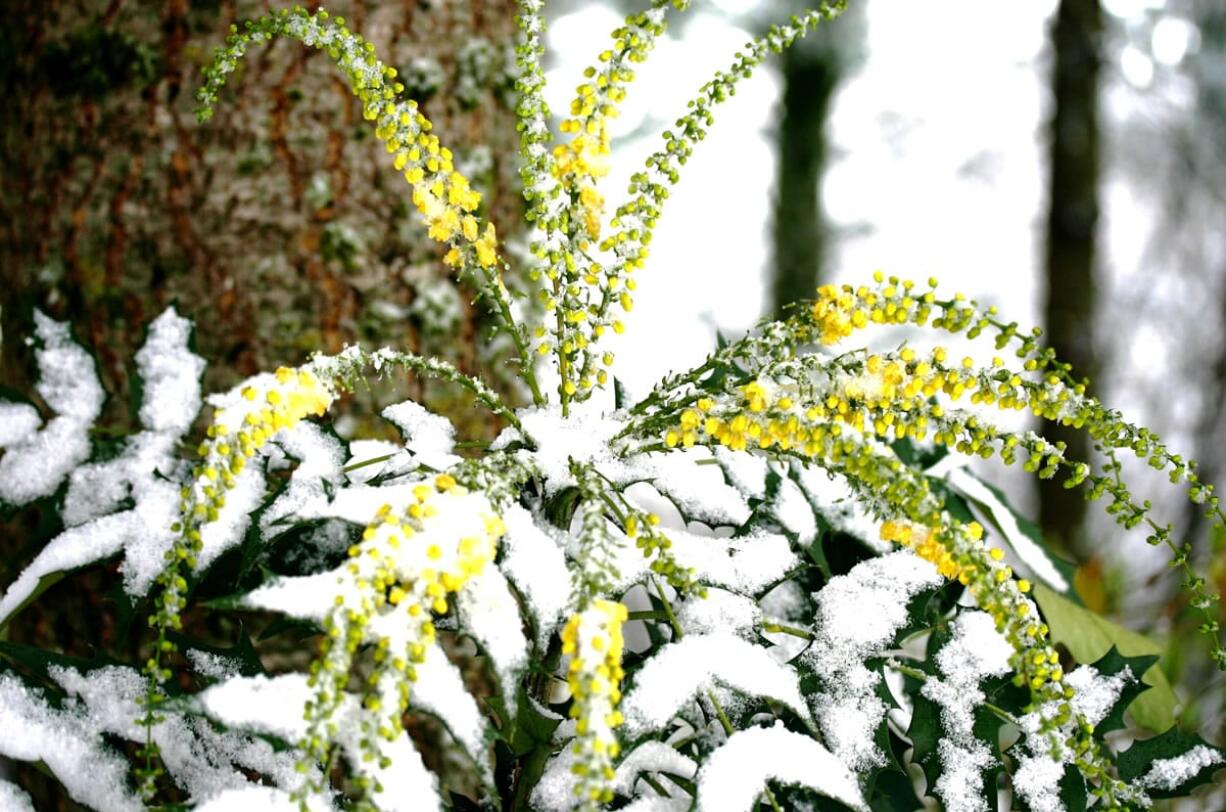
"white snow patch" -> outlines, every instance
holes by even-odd
[[[907,551],[899,551],[858,563],[847,575],[833,577],[816,595],[815,639],[804,655],[823,683],[823,689],[810,697],[810,703],[828,745],[839,759],[858,772],[885,762],[873,738],[888,709],[875,692],[881,677],[863,664],[869,658],[886,653],[896,632],[906,623],[908,600],[924,589],[938,586],[942,580],[933,565]]]
[[[1205,769],[1224,763],[1221,752],[1213,748],[1202,745],[1198,745],[1182,755],[1173,758],[1154,760],[1149,769],[1137,782],[1142,788],[1164,791],[1172,791],[1196,776]]]
[[[804,718],[809,718],[794,671],[777,663],[764,648],[725,632],[715,634],[688,636],[680,641],[663,646],[640,670],[622,705],[625,722],[625,734],[631,738],[646,732],[662,728],[683,706],[697,695],[720,684],[747,695],[769,697],[787,705]]]
[[[1083,665],[1066,675],[1065,683],[1075,691],[1071,704],[1075,712],[1083,715],[1088,723],[1096,725],[1103,720],[1118,701],[1124,688],[1137,680],[1128,667],[1113,675],[1102,675],[1090,665]]]
[[[810,737],[790,731],[780,723],[770,728],[754,728],[736,732],[708,758],[698,775],[697,812],[746,812],[754,808],[768,780],[805,786],[855,809],[866,810],[867,806],[854,776],[847,766],[821,744]]]
[[[461,628],[479,643],[491,660],[500,683],[503,697],[514,714],[518,678],[528,661],[529,643],[525,636],[519,606],[503,574],[496,568],[491,566],[469,580],[457,595],[456,606]]]
[[[34,436],[42,422],[38,411],[31,405],[22,403],[0,402],[0,449],[28,442]]]
[[[98,380],[93,359],[72,340],[68,323],[55,322],[40,311],[35,311],[35,333],[41,345],[34,353],[40,376],[35,388],[56,416],[37,432],[26,431],[30,414],[24,411],[18,419],[24,423],[10,432],[12,441],[0,462],[0,501],[20,505],[53,494],[68,473],[87,459],[92,451],[88,433],[102,410],[105,394]]]
[[[35,812],[31,799],[22,789],[15,784],[0,778],[0,812]]]
[[[1063,812],[1066,808],[1059,795],[1059,783],[1063,776],[1064,770],[1063,763],[1044,754],[1038,755],[1021,755],[1012,778],[1013,791],[1024,800],[1032,812]]]
[[[508,529],[501,542],[503,558],[501,564],[502,571],[514,584],[524,598],[536,622],[538,645],[545,645],[572,601],[570,575],[561,546],[535,522],[531,514],[520,505],[512,505],[505,509],[502,517]]]
[[[403,433],[408,449],[413,453],[415,461],[439,471],[445,470],[460,462],[460,458],[454,455],[455,428],[447,418],[435,414],[413,401],[405,401],[386,408],[381,412],[382,416],[397,426]]]

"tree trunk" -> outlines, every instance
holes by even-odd
[[[1098,86],[1101,62],[1102,11],[1098,0],[1061,0],[1053,28],[1054,69],[1052,79],[1054,114],[1050,124],[1049,214],[1047,223],[1046,264],[1047,293],[1044,310],[1047,338],[1060,360],[1071,365],[1075,376],[1095,379],[1099,367],[1094,344],[1093,327],[1095,300],[1094,264],[1096,249],[1096,228],[1099,216],[1100,136],[1098,114]],[[1065,489],[1057,479],[1040,482],[1040,522],[1046,537],[1062,549],[1084,550],[1084,519],[1087,507],[1080,489]],[[1091,452],[1084,432],[1049,424],[1043,431],[1053,442],[1064,442],[1068,458],[1085,460]]]
[[[778,129],[778,183],[773,212],[773,263],[769,308],[774,317],[783,317],[785,306],[801,299],[812,298],[821,276],[827,233],[821,198],[821,180],[827,161],[826,121],[831,101],[841,73],[839,58],[832,47],[818,42],[814,48],[802,41],[784,52],[782,59],[782,114]]]

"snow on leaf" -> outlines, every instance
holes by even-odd
[[[456,605],[461,627],[479,643],[492,662],[500,683],[502,695],[513,714],[518,679],[527,663],[530,645],[525,637],[518,604],[503,574],[495,567],[487,567],[481,574],[470,579],[457,596]]]
[[[979,611],[965,611],[953,621],[951,637],[933,658],[941,676],[930,679],[922,686],[921,693],[940,707],[942,725],[948,735],[939,742],[938,755],[942,770],[934,788],[948,812],[987,812],[989,806],[983,796],[983,771],[996,763],[986,745],[977,739],[974,733],[974,710],[987,699],[978,686],[982,679],[1007,673],[1013,648],[996,629],[994,620],[989,614]]]
[[[536,625],[538,646],[544,646],[561,620],[571,601],[570,573],[561,547],[536,522],[528,511],[519,505],[510,505],[502,514],[508,530],[502,540],[502,556],[501,569],[521,594]]]
[[[8,781],[0,779],[0,810],[7,812],[35,812],[32,801],[28,795],[18,786]]]
[[[408,448],[412,453],[416,461],[436,470],[446,470],[461,460],[453,454],[455,439],[455,428],[447,418],[435,414],[413,401],[405,401],[386,408],[380,413],[402,431]]]
[[[14,676],[0,673],[0,756],[19,761],[42,762],[59,780],[72,799],[91,808],[120,811],[143,809],[139,799],[128,789],[126,761],[104,743],[100,733],[91,727],[85,714],[74,708],[52,709],[38,692],[28,689]]]
[[[1223,763],[1224,759],[1221,752],[1215,748],[1199,745],[1179,756],[1152,761],[1148,770],[1136,781],[1140,786],[1149,789],[1169,792],[1177,789],[1209,768]]]
[[[241,605],[248,608],[279,612],[290,617],[321,622],[333,607],[329,600],[339,591],[341,578],[338,569],[306,576],[279,577],[271,580],[241,598]]]
[[[709,757],[698,774],[697,812],[747,812],[755,808],[768,780],[805,786],[822,795],[838,801],[854,809],[868,810],[854,775],[847,766],[821,744],[812,738],[789,730],[778,723],[772,728],[753,728],[736,732]]]
[[[70,472],[88,458],[91,451],[89,431],[102,410],[105,394],[98,380],[93,358],[72,340],[68,324],[54,321],[39,311],[34,311],[36,335],[40,345],[34,354],[40,377],[35,388],[56,416],[35,432],[9,430],[11,442],[0,461],[0,503],[21,505],[52,494]],[[29,411],[15,410],[23,424],[20,429],[28,429]]]
[[[880,676],[865,666],[865,660],[887,652],[897,630],[906,625],[908,600],[926,588],[937,587],[942,581],[934,566],[905,550],[861,562],[845,575],[834,577],[816,594],[815,639],[801,659],[820,678],[823,688],[808,698],[825,740],[839,759],[858,772],[885,763],[874,738],[888,708],[876,694]]]
[[[633,738],[646,732],[662,728],[692,699],[718,684],[746,695],[768,697],[788,706],[803,718],[809,718],[794,671],[777,663],[764,648],[725,632],[708,635],[694,635],[664,646],[642,666],[622,705],[626,735]]]
[[[193,798],[206,798],[226,788],[243,787],[252,783],[246,774],[255,773],[266,776],[283,789],[294,790],[305,777],[295,769],[295,754],[288,752],[278,752],[268,742],[231,731],[220,731],[205,719],[167,711],[161,722],[152,728],[153,739],[170,776]],[[50,674],[65,691],[79,699],[78,708],[92,730],[136,742],[145,741],[146,729],[138,723],[140,712],[138,700],[144,697],[145,681],[140,672],[124,667],[105,667],[83,674],[75,669],[52,667]]]
[[[270,459],[270,470],[290,464],[282,457],[288,457],[297,461],[287,487],[261,515],[261,529],[266,530],[279,521],[309,513],[311,506],[321,511],[329,500],[329,488],[333,493],[341,485],[343,478],[344,447],[338,439],[326,433],[310,421],[302,421],[289,428],[281,430],[276,436],[273,447],[283,453]]]

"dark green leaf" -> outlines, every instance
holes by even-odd
[[[1139,675],[1144,674],[1157,663],[1159,657],[1154,654],[1128,658],[1120,654],[1117,648],[1113,645],[1109,652],[1092,665],[1100,674],[1106,676],[1113,676],[1127,669],[1131,672],[1133,679],[1125,684],[1118,699],[1103,719],[1096,725],[1095,732],[1100,737],[1107,732],[1124,727],[1124,712],[1140,694],[1151,687],[1140,680]]]
[[[1120,777],[1126,781],[1134,781],[1147,775],[1156,761],[1179,758],[1195,750],[1206,758],[1192,764],[1185,772],[1187,777],[1180,781],[1178,772],[1174,772],[1169,785],[1156,785],[1151,782],[1147,789],[1151,796],[1159,798],[1181,797],[1188,794],[1193,788],[1211,781],[1215,772],[1226,767],[1226,751],[1208,744],[1197,735],[1182,732],[1175,726],[1152,738],[1134,743],[1130,748],[1119,755],[1117,761]],[[1197,770],[1197,765],[1206,762],[1214,762],[1201,767]]]

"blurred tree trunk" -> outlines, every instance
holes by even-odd
[[[782,115],[778,125],[778,184],[773,206],[773,262],[769,308],[774,317],[782,317],[784,308],[795,301],[812,297],[820,279],[828,237],[821,196],[821,179],[827,164],[828,146],[825,130],[832,99],[843,70],[840,56],[818,29],[811,41],[802,40],[783,53],[781,62],[782,92]]]
[[[1061,0],[1050,35],[1055,57],[1051,82],[1054,110],[1049,129],[1048,211],[1045,265],[1047,288],[1044,312],[1048,341],[1060,360],[1071,365],[1075,376],[1094,380],[1099,368],[1094,342],[1096,228],[1099,216],[1100,141],[1098,98],[1103,22],[1099,0]],[[1082,550],[1086,504],[1080,489],[1065,489],[1059,479],[1040,481],[1040,522],[1046,537],[1065,550]],[[1051,441],[1064,443],[1069,458],[1086,460],[1091,452],[1085,433],[1048,423],[1042,430]]]

